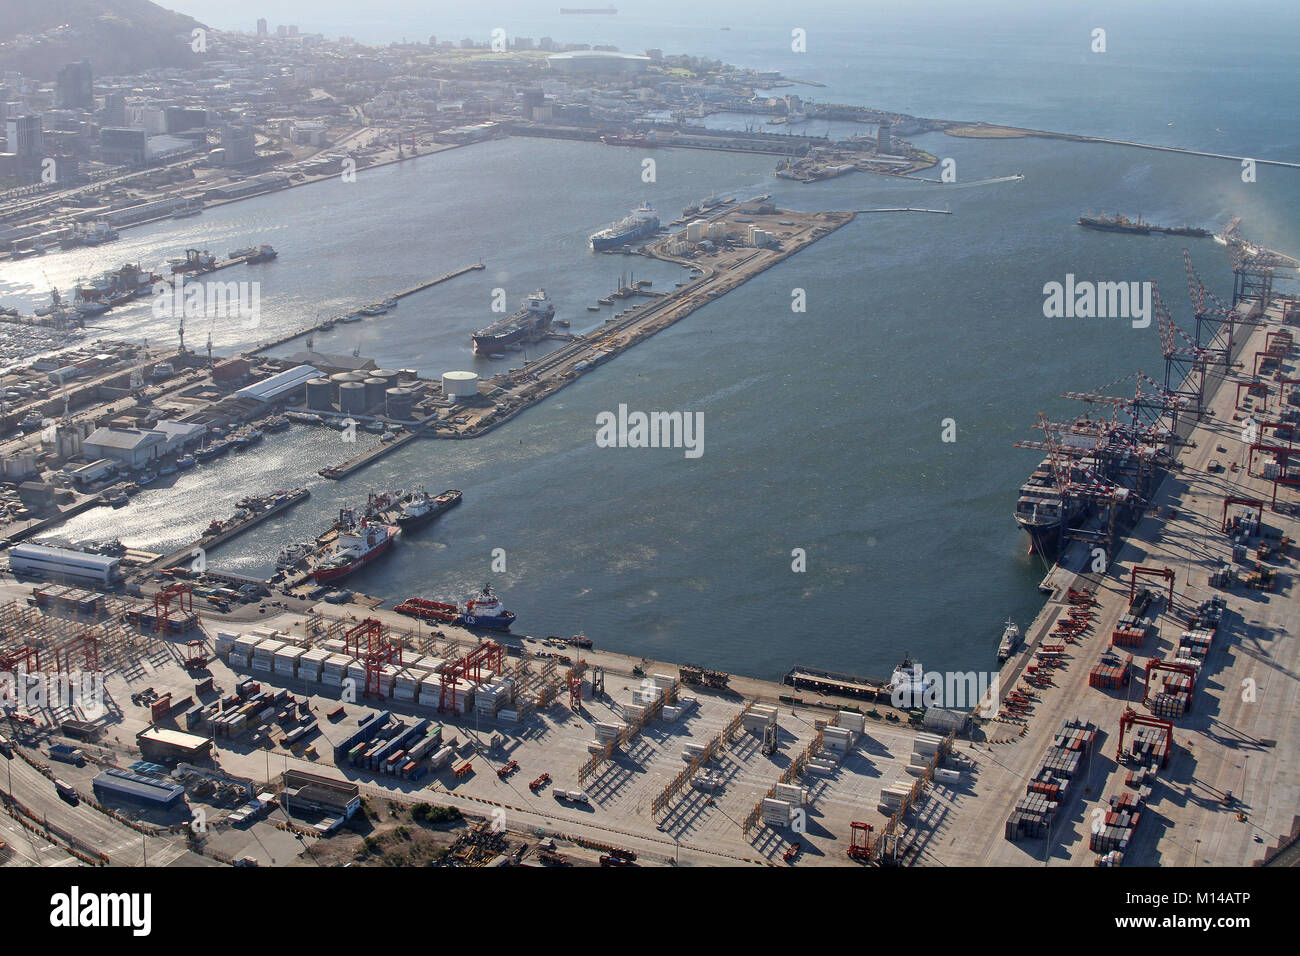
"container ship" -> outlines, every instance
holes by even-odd
[[[590,239],[593,250],[600,251],[617,248],[628,243],[650,236],[659,228],[661,222],[649,202],[644,202],[625,218],[593,234]]]
[[[1067,527],[1073,524],[1085,514],[1087,504],[1077,499],[1065,506],[1054,484],[1050,460],[1044,459],[1021,488],[1015,515],[1018,525],[1029,534],[1031,541],[1030,553],[1051,554],[1056,550],[1063,524]]]
[[[360,516],[350,509],[340,510],[336,539],[323,556],[312,568],[312,576],[319,585],[338,580],[365,566],[389,549],[398,530],[396,526],[370,520]]]
[[[489,585],[485,584],[481,591],[463,605],[450,604],[419,598],[409,598],[394,608],[396,612],[428,621],[433,621],[467,627],[494,630],[507,630],[516,618],[515,614],[505,609]]]
[[[436,496],[431,496],[421,488],[412,493],[401,505],[395,522],[402,531],[407,532],[424,526],[446,511],[460,503],[463,494],[460,490],[449,489]]]
[[[503,351],[506,347],[521,341],[537,341],[548,331],[555,314],[554,306],[544,290],[540,290],[523,299],[522,308],[517,312],[472,334],[474,353],[489,355]]]
[[[1201,238],[1211,237],[1214,233],[1203,228],[1184,225],[1168,227],[1143,222],[1140,215],[1136,220],[1131,220],[1122,214],[1117,213],[1112,217],[1100,217],[1086,216],[1078,218],[1077,223],[1083,227],[1101,231],[1111,231],[1147,235],[1154,233]]]

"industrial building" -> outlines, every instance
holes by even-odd
[[[349,818],[360,806],[360,792],[357,784],[292,769],[285,772],[285,808],[291,812],[321,812]]]
[[[121,581],[120,562],[119,558],[20,542],[9,550],[9,567],[14,574],[40,578],[53,581],[72,581],[110,587]]]
[[[318,377],[318,370],[309,365],[298,365],[261,381],[241,388],[234,394],[238,398],[248,398],[266,404],[292,395],[300,390],[304,390],[307,382]]]
[[[608,75],[623,75],[644,73],[651,61],[647,56],[609,51],[594,51],[558,52],[547,57],[548,66],[557,72]]]
[[[107,801],[122,802],[154,809],[169,809],[184,801],[185,789],[180,785],[114,768],[110,768],[97,775],[91,783],[96,799],[102,803]]]
[[[92,459],[112,459],[131,468],[142,467],[154,458],[159,457],[167,440],[164,434],[150,430],[131,428],[102,427],[95,430],[83,443],[85,454]]]
[[[154,761],[165,761],[180,760],[193,763],[205,760],[210,754],[212,742],[209,738],[158,727],[150,727],[136,736],[143,759]]]

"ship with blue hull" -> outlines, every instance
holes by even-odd
[[[494,355],[517,343],[540,341],[549,330],[555,315],[554,305],[544,290],[539,290],[524,299],[520,310],[515,313],[473,333],[472,337],[473,351],[478,355]]]
[[[625,218],[593,234],[590,238],[592,249],[599,252],[618,248],[652,235],[659,229],[660,221],[653,208],[648,202],[644,202]]]

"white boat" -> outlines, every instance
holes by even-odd
[[[920,664],[911,660],[906,654],[905,659],[893,673],[891,680],[885,689],[891,694],[891,701],[895,706],[905,708],[915,708],[927,706],[926,696],[935,686],[937,682],[935,677],[925,675]]]
[[[1022,638],[1020,630],[1012,620],[1008,619],[998,650],[998,662],[1002,663],[1012,656],[1020,646]]]

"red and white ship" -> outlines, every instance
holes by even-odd
[[[326,554],[312,569],[313,577],[317,583],[323,584],[340,579],[363,567],[385,552],[390,546],[398,531],[397,526],[358,516],[348,508],[340,512],[337,538]]]

